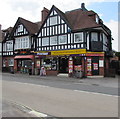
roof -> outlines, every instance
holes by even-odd
[[[65,13],[66,16],[69,22],[72,26],[72,30],[75,30],[88,28],[97,27],[101,26],[101,25],[96,23],[95,18],[95,16],[94,16],[96,13],[92,11],[83,11],[82,9],[79,9],[71,11]]]
[[[19,17],[18,20],[18,21],[24,25],[30,34],[34,34],[38,32],[39,28],[39,25],[30,21],[27,20],[23,18]]]

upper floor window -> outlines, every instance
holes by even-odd
[[[82,32],[80,33],[75,33],[74,36],[74,43],[79,43],[83,42],[83,33]]]
[[[49,37],[44,37],[46,38],[42,38],[42,46],[48,46],[49,44]]]
[[[30,48],[30,44],[31,45],[29,37],[22,37],[20,38],[16,38],[15,41],[15,49],[21,49],[24,48],[22,49]]]
[[[103,35],[103,44],[106,45],[108,44],[107,36],[104,34]]]
[[[52,36],[54,37],[50,37],[50,45],[57,45],[57,36]]]
[[[60,35],[59,38],[59,44],[66,44],[67,42],[67,35]]]
[[[92,34],[91,32],[91,41],[98,41],[98,33],[93,32]]]
[[[57,16],[53,16],[55,17],[50,17],[50,25],[56,25],[57,23]]]
[[[99,22],[99,18],[97,14],[95,17],[95,18],[97,25]]]
[[[18,28],[18,32],[22,32],[23,30],[23,25],[19,25]]]
[[[7,51],[12,51],[13,49],[13,41],[8,41],[6,42],[7,46]]]

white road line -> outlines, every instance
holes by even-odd
[[[24,84],[28,85],[37,86],[45,88],[50,87],[48,86],[35,84],[28,83],[20,82],[13,81],[16,83],[20,84]]]
[[[32,116],[41,117],[48,117],[48,115],[41,113],[33,110],[28,113],[34,115]]]
[[[105,94],[101,93],[91,92],[78,90],[73,90],[73,91],[86,93],[98,95],[102,95],[107,96],[117,97],[118,98],[120,96],[114,95]]]

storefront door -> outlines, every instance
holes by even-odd
[[[92,75],[99,75],[99,57],[92,57]]]
[[[64,57],[60,57],[59,60],[59,73],[68,73],[68,58]]]

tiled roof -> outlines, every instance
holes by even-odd
[[[20,23],[21,23],[26,27],[30,34],[34,34],[38,32],[39,28],[39,25],[30,21],[27,20],[20,17],[19,16],[18,21],[20,21]]]
[[[76,30],[88,28],[97,27],[102,25],[96,23],[95,19],[95,15],[96,13],[92,11],[83,11],[82,9],[78,9],[76,10],[70,11],[65,13],[66,16],[69,22],[72,26],[72,30]]]

